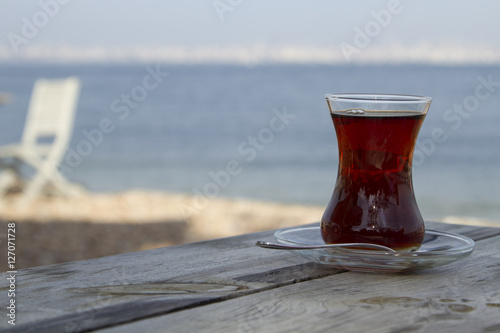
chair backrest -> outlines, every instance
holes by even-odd
[[[76,77],[71,77],[64,79],[39,79],[35,82],[29,106],[25,127],[21,141],[23,145],[34,147],[38,145],[40,140],[46,139],[53,140],[51,144],[53,149],[59,150],[61,155],[65,151],[66,147],[70,140],[73,128],[74,116],[80,89],[80,80]]]

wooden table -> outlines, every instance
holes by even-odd
[[[16,276],[16,332],[68,332],[95,331],[103,333],[122,332],[394,332],[500,332],[500,228],[493,228],[427,223],[428,228],[459,233],[470,237],[476,241],[476,248],[469,257],[446,266],[410,273],[388,274],[356,273],[313,264],[287,251],[266,250],[253,246],[256,240],[271,239],[272,232],[266,232],[76,262],[19,270]],[[2,300],[6,299],[6,273],[1,276]],[[13,327],[7,323],[6,315],[2,314],[0,330],[9,330]],[[1,302],[5,313],[6,301]]]

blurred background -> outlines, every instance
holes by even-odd
[[[55,0],[26,1],[0,0],[0,145],[20,141],[35,79],[79,76],[81,87],[70,145],[58,168],[63,176],[87,191],[79,200],[50,198],[15,209],[8,205],[0,212],[3,220],[13,219],[37,226],[37,220],[54,223],[69,236],[63,222],[84,223],[184,223],[186,227],[164,228],[163,239],[155,239],[149,247],[317,221],[331,196],[336,178],[338,158],[335,134],[324,98],[325,93],[358,92],[428,95],[434,99],[419,136],[414,159],[413,178],[418,203],[424,219],[461,223],[476,223],[500,226],[500,74],[499,3],[495,1],[364,1],[348,2],[279,0],[270,2],[238,0],[170,1],[89,0],[84,2]],[[171,233],[196,233],[199,237],[173,237]],[[88,244],[98,242],[94,239],[83,244],[80,252],[89,252]],[[137,250],[120,244],[114,252]],[[54,254],[54,261],[67,260]],[[261,225],[249,216],[263,220]],[[25,235],[35,243],[37,237]]]

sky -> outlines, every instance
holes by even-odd
[[[441,1],[421,0],[345,1],[311,0],[151,0],[147,1],[117,0],[22,0],[0,0],[0,60],[101,61],[158,60],[181,62],[307,62],[331,63],[376,62],[500,63],[500,19],[500,0],[445,0]]]

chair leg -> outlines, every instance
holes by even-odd
[[[70,183],[59,174],[57,170],[50,172],[45,171],[47,170],[39,170],[32,179],[27,185],[24,189],[23,194],[15,204],[19,206],[28,204],[34,199],[38,196],[43,193],[44,187],[48,185],[52,185],[59,193],[65,196],[75,196],[83,193],[84,190],[75,185]]]
[[[47,180],[42,173],[37,173],[34,177],[26,186],[23,191],[22,195],[19,199],[16,204],[18,205],[22,205],[27,204],[32,201],[35,197],[41,193],[42,191],[43,186],[45,186],[47,182]]]
[[[76,196],[85,192],[84,189],[77,185],[72,183],[67,180],[57,171],[50,179],[48,183],[50,185],[51,185],[57,190],[58,194],[71,197]]]

